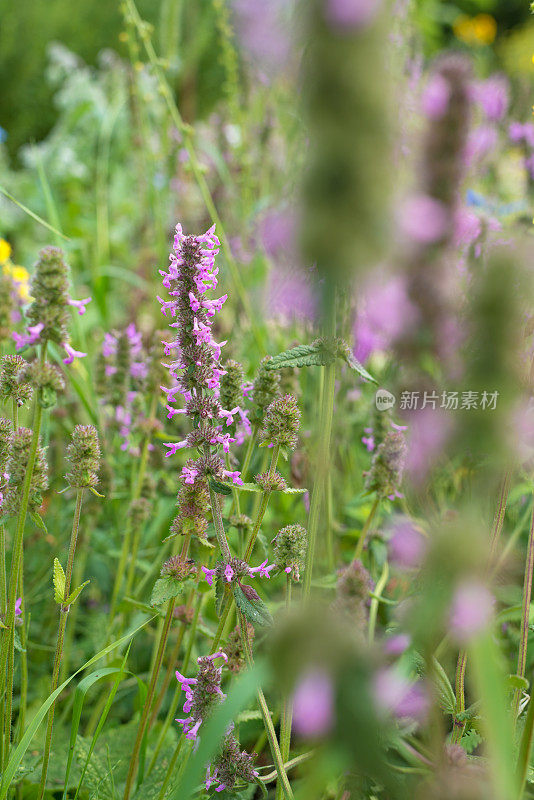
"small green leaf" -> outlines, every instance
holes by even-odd
[[[44,386],[39,390],[37,397],[39,405],[44,409],[48,409],[52,407],[56,404],[57,398],[57,394],[55,390],[48,386]]]
[[[56,603],[60,604],[60,605],[64,603],[65,589],[65,574],[59,560],[56,558],[54,559],[53,574],[54,598]]]
[[[155,606],[160,605],[173,598],[177,597],[183,593],[185,583],[172,576],[165,576],[158,579],[155,584],[152,593],[150,603],[151,606]]]
[[[105,496],[105,495],[100,493],[93,487],[89,487],[89,490],[96,496],[100,498],[104,498]]]
[[[354,356],[349,346],[344,343],[340,350],[339,355],[348,365],[351,369],[355,371],[366,381],[378,384],[376,380],[363,366]]]
[[[74,603],[81,593],[83,588],[91,581],[87,580],[73,591],[66,600],[65,604],[70,606]]]
[[[265,368],[269,370],[281,369],[295,367],[300,368],[310,366],[321,366],[332,361],[332,356],[328,357],[325,351],[318,342],[307,345],[299,345],[274,356],[267,362],[265,362]]]
[[[48,532],[46,525],[41,516],[36,512],[30,512],[30,516],[35,525],[46,533]]]
[[[518,689],[522,691],[528,691],[529,686],[529,682],[526,678],[521,676],[517,674],[511,674],[507,676],[507,684],[510,689]]]
[[[257,596],[254,598],[247,596],[239,584],[233,584],[233,592],[236,605],[248,620],[254,625],[262,627],[268,626],[273,624],[273,619],[265,603]],[[253,587],[247,587],[250,589]]]
[[[218,481],[214,479],[210,479],[209,484],[211,489],[217,493],[223,495],[232,495],[232,488],[228,485],[222,482]]]

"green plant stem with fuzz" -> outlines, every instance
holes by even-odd
[[[324,494],[330,468],[330,449],[335,391],[335,360],[322,368],[324,372],[324,378],[319,425],[319,443],[314,482],[310,507],[308,527],[308,544],[303,589],[303,600],[308,599],[311,591],[311,586],[315,556],[317,535]],[[332,309],[330,322],[331,336],[335,331],[335,318]]]
[[[282,703],[282,707],[280,725],[280,748],[284,766],[289,759],[291,741],[292,715],[292,702],[290,697],[284,696]],[[291,600],[292,578],[289,573],[286,577],[286,612],[289,612],[291,605]],[[280,780],[277,782],[275,800],[282,800],[284,793],[283,783]]]
[[[38,450],[43,409],[36,396],[34,401],[33,424],[33,433],[22,492],[21,504],[17,518],[17,524],[13,543],[6,616],[6,627],[3,631],[0,659],[0,697],[5,692],[5,703],[2,704],[3,718],[2,730],[4,738],[3,759],[3,769],[7,764],[11,734],[12,700],[14,665],[14,645],[15,607],[19,585],[19,577],[22,573],[23,537],[30,496],[32,478]],[[40,367],[43,368],[46,360],[47,342],[41,346],[40,359]]]
[[[357,560],[361,558],[366,540],[373,520],[379,505],[380,498],[377,494],[370,511],[366,519],[359,538],[355,552],[354,559]]]
[[[78,488],[76,496],[76,503],[68,555],[67,565],[65,573],[65,579],[64,600],[69,597],[73,569],[75,552],[79,529],[84,490],[83,488]],[[51,694],[57,689],[63,650],[63,643],[70,605],[61,604],[60,609],[60,617],[54,661],[51,690]],[[51,705],[48,715],[40,783],[38,793],[38,800],[42,800],[44,795],[51,747],[54,716],[56,701]]]
[[[129,800],[132,793],[134,780],[137,772],[139,756],[144,735],[148,722],[159,674],[172,621],[175,604],[175,598],[172,598],[168,603],[164,624],[159,641],[155,662],[152,671],[145,701],[142,712],[130,761],[124,794],[124,800]]]
[[[457,744],[461,739],[466,723],[457,718],[465,711],[465,677],[468,657],[466,651],[462,649],[459,653],[456,670],[455,685],[456,705],[451,736],[451,742]],[[505,474],[502,481],[497,508],[494,516],[487,572],[490,573],[496,558],[497,546],[502,530],[511,484],[512,470],[508,469]]]
[[[282,784],[283,795],[289,800],[293,800],[293,794],[285,770],[282,756],[267,703],[261,687],[257,689],[257,697],[264,723],[270,745],[272,755],[278,776],[278,781]],[[247,664],[249,668],[253,668],[253,660],[247,628],[247,622],[242,612],[238,609],[238,614],[243,650]]]
[[[252,554],[255,542],[264,517],[265,513],[271,493],[271,489],[262,492],[260,504],[254,525],[249,537],[244,556],[244,561],[248,562]],[[280,449],[279,445],[273,446],[268,472],[270,479],[275,473],[278,461]]]
[[[255,445],[256,445],[259,432],[259,427],[255,425],[249,438],[245,455],[241,470],[241,478],[244,483],[247,481],[248,473]],[[235,499],[233,498],[229,514],[233,514],[236,507]]]
[[[534,509],[533,511],[527,549],[527,557],[524,576],[523,597],[522,613],[520,633],[520,641],[518,657],[517,675],[523,678],[525,675],[529,626],[530,602],[531,602],[534,562]],[[514,692],[513,703],[512,704],[514,725],[518,718],[521,695],[521,688],[516,688]]]

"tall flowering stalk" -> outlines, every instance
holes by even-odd
[[[51,689],[51,695],[57,689],[63,653],[63,646],[67,620],[71,604],[77,599],[84,585],[78,587],[71,593],[71,583],[75,553],[79,530],[84,489],[94,489],[98,482],[97,473],[100,461],[100,452],[97,430],[92,426],[77,425],[73,432],[71,444],[68,449],[68,457],[71,464],[71,470],[65,477],[70,486],[76,490],[76,503],[68,554],[67,567],[64,573],[56,558],[54,565],[54,597],[60,608],[60,618],[55,653]],[[45,789],[52,738],[52,733],[56,701],[50,707],[48,715],[38,800],[42,800]]]

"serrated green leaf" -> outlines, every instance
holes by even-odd
[[[249,599],[238,584],[233,584],[233,590],[236,606],[252,624],[262,627],[268,626],[273,624],[273,619],[265,603],[259,598],[252,600]]]
[[[46,533],[48,533],[48,530],[41,516],[36,512],[30,512],[30,517],[36,526],[43,530]]]
[[[433,678],[439,694],[439,701],[442,708],[446,713],[454,714],[456,706],[456,697],[449,679],[443,667],[437,659],[433,657],[432,661],[433,669]]]
[[[210,488],[217,493],[223,495],[227,496],[232,494],[232,487],[220,481],[214,479],[210,479],[209,484]]]
[[[152,593],[150,603],[151,606],[155,606],[160,605],[172,598],[180,596],[184,590],[184,582],[172,576],[165,576],[158,579],[155,584]]]
[[[54,560],[53,573],[54,599],[56,603],[60,605],[64,603],[65,589],[65,574],[59,561],[56,557]]]
[[[459,743],[462,748],[469,754],[473,752],[476,748],[482,742],[483,738],[477,731],[473,729],[468,732],[469,733],[463,735]]]
[[[73,591],[66,600],[65,604],[69,606],[73,604],[81,593],[83,588],[91,581],[87,580],[74,590]]]
[[[332,355],[327,353],[320,343],[314,343],[307,345],[299,345],[274,356],[267,362],[265,362],[265,368],[271,370],[289,368],[295,367],[299,368],[311,366],[322,366],[332,361],[333,359]]]
[[[519,689],[522,691],[528,691],[529,686],[529,682],[526,678],[521,676],[517,674],[511,674],[507,676],[507,684],[510,689]]]
[[[377,384],[377,381],[363,366],[354,356],[347,344],[340,350],[339,355],[348,365],[351,369],[355,371],[366,381]]]

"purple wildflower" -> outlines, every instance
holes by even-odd
[[[350,32],[351,30],[364,28],[373,22],[378,13],[381,6],[381,0],[325,0],[325,7],[324,11],[327,22],[338,32]]]
[[[296,732],[303,737],[312,738],[323,736],[329,732],[334,722],[334,691],[330,675],[322,669],[312,669],[303,676],[298,683],[293,696],[293,725]]]
[[[462,583],[457,589],[453,598],[450,614],[450,630],[458,642],[465,643],[487,627],[493,616],[495,599],[486,586],[477,581]]]
[[[403,233],[411,240],[419,243],[428,244],[438,241],[443,235],[447,228],[447,212],[441,203],[428,195],[417,195],[404,200],[400,210],[400,226]]]
[[[414,526],[411,521],[406,518],[400,518],[393,523],[391,537],[389,541],[389,552],[391,561],[401,569],[415,569],[419,567],[423,557],[426,547],[426,542],[425,538]]]
[[[430,78],[423,92],[421,105],[424,114],[431,119],[438,119],[444,115],[448,107],[451,91],[449,83],[441,74],[437,73]]]
[[[63,363],[67,365],[72,364],[75,358],[79,358],[86,357],[87,353],[80,351],[75,350],[68,342],[63,342],[62,345],[67,354],[66,358],[63,359]]]
[[[382,713],[390,714],[399,719],[412,719],[416,721],[423,721],[427,714],[429,706],[429,699],[423,683],[419,681],[415,682],[408,679],[396,667],[390,667],[381,670],[376,674],[374,682],[374,696],[377,707]]]
[[[508,90],[508,83],[505,77],[500,75],[495,75],[484,81],[476,82],[472,88],[472,98],[476,104],[480,106],[487,119],[492,122],[497,122],[503,119],[506,113],[509,101]]]

